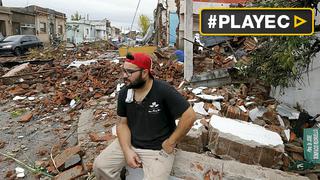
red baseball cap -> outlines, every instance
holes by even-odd
[[[152,61],[149,55],[148,55],[144,53],[135,53],[131,54],[128,54],[126,57],[125,63],[126,62],[130,62],[128,63],[134,64],[140,68],[142,69],[146,69],[148,70],[150,75],[152,75],[151,72],[151,67]]]

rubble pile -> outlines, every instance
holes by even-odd
[[[17,73],[17,84],[10,86],[2,85],[0,88],[3,93],[1,95],[0,100],[13,99],[18,96],[27,100],[27,99],[31,97],[35,98],[38,103],[30,102],[30,105],[35,104],[39,106],[34,107],[36,111],[49,112],[57,107],[71,104],[71,106],[77,105],[77,108],[81,109],[86,102],[93,98],[97,99],[102,96],[112,94],[115,90],[117,86],[118,80],[121,75],[121,70],[120,65],[109,61],[97,61],[96,63],[89,66],[85,66],[83,65],[78,68],[67,68],[59,66],[41,65],[43,66],[29,65],[29,68],[23,70]],[[36,73],[40,71],[44,73]],[[22,76],[25,74],[29,74],[26,76]]]
[[[42,162],[37,167],[45,168],[50,174],[57,175],[57,179],[65,179],[68,175],[73,174],[79,175],[85,172],[81,166],[82,154],[77,152],[74,157],[62,159],[64,167],[55,167],[52,160],[50,160],[50,154],[56,158],[64,154],[63,149],[67,149],[76,146],[79,142],[77,139],[77,132],[80,109],[84,109],[96,106],[101,101],[107,101],[99,109],[108,109],[112,111],[107,115],[96,114],[97,120],[94,120],[100,127],[99,122],[105,122],[116,116],[115,110],[108,106],[110,103],[115,109],[115,96],[117,85],[121,83],[121,64],[110,60],[95,60],[89,63],[85,61],[79,61],[76,63],[71,63],[70,67],[57,65],[59,63],[45,64],[29,64],[23,69],[17,72],[13,76],[3,77],[0,81],[0,88],[2,92],[0,96],[1,112],[6,112],[0,119],[4,125],[1,131],[1,147],[12,152],[19,159],[24,157],[22,152],[28,152],[32,158]],[[95,138],[90,132],[84,132],[83,136]],[[22,140],[14,140],[10,143],[9,139],[21,136]],[[42,149],[46,152],[40,156],[36,152]],[[10,164],[5,166],[10,167],[13,161],[8,161]],[[80,149],[91,149],[85,146]],[[115,121],[108,121],[116,124],[117,117]],[[86,127],[87,123],[81,126]],[[15,177],[13,173],[10,177]],[[94,147],[99,146],[95,143]],[[102,114],[107,111],[101,111]],[[104,141],[111,139],[102,139]],[[92,120],[89,116],[88,120]]]
[[[238,63],[242,63],[246,64],[250,62],[249,54],[257,48],[257,40],[253,38],[248,37],[244,38],[240,37],[236,37],[232,39],[229,38],[219,43],[213,44],[198,53],[195,54],[193,58],[194,66],[194,74],[198,74],[211,71],[217,69],[234,67]]]
[[[296,110],[278,102],[268,96],[270,88],[263,86],[260,82],[236,85],[236,84],[215,88],[201,87],[195,88],[185,87],[182,93],[192,105],[197,114],[197,120],[187,137],[177,146],[182,149],[191,152],[203,153],[207,151],[211,152],[214,156],[228,160],[236,160],[243,163],[249,164],[260,165],[266,167],[288,171],[293,163],[299,161],[304,161],[303,148],[302,140],[295,135],[295,125],[299,118],[299,112]]]
[[[221,42],[212,44],[208,44],[208,47],[199,47],[203,50],[199,51],[194,51],[193,62],[194,74],[197,75],[205,72],[209,72],[216,69],[226,68],[230,68],[235,67],[237,63],[242,64],[246,64],[250,63],[250,53],[257,48],[257,44],[258,42],[256,38],[246,37],[245,38],[241,37],[235,37],[233,38],[227,38]],[[179,58],[175,54],[176,49],[170,48],[164,48],[162,49],[158,49],[155,54],[159,61],[170,61],[176,62],[175,60]],[[194,48],[199,46],[194,45]],[[163,79],[167,79],[164,76]],[[168,80],[170,81],[170,77]]]
[[[175,61],[167,60],[161,60],[163,61],[153,62],[153,71],[155,78],[161,79],[166,81],[172,85],[176,86],[177,88],[182,81],[183,79],[183,64],[179,63]]]
[[[108,50],[115,50],[118,48],[111,43],[107,41],[97,41],[95,42],[87,43],[83,43],[77,46],[73,44],[60,44],[57,46],[50,46],[46,47],[41,51],[40,51],[36,49],[31,50],[27,57],[27,59],[38,60],[57,60],[62,63],[65,64],[69,63],[74,60],[84,60],[95,59],[104,54]]]
[[[94,159],[116,136],[115,124],[120,120],[116,113],[117,101],[116,96],[122,85],[122,62],[114,51],[105,51],[108,46],[97,43],[69,49],[61,46],[54,51],[32,52],[28,57],[40,60],[54,58],[54,60],[37,63],[26,63],[19,66],[3,70],[0,79],[0,110],[0,121],[3,125],[0,130],[0,150],[9,151],[12,156],[18,159],[24,159],[24,153],[28,153],[36,162],[37,171],[49,173],[57,179],[70,179],[82,176],[90,179]],[[304,160],[302,142],[293,132],[295,121],[299,118],[298,111],[284,105],[269,97],[270,88],[259,81],[251,81],[247,83],[237,83],[213,88],[203,87],[193,87],[183,81],[183,64],[173,58],[174,51],[170,49],[157,51],[153,64],[153,77],[164,80],[176,87],[181,94],[190,102],[197,114],[197,120],[191,130],[178,147],[183,150],[225,160],[234,160],[243,163],[288,171],[292,161]],[[205,56],[205,61],[200,60],[195,62],[199,71],[203,68],[220,68],[227,64],[222,62],[229,56],[221,50],[231,47],[222,42],[219,57]],[[229,41],[232,47],[242,47],[246,53],[255,48],[255,41],[249,38]],[[0,174],[14,179],[19,174],[12,172],[14,162],[7,159],[0,159],[4,163],[0,164],[0,169],[6,167]],[[247,55],[243,55],[236,58],[238,61]],[[203,170],[206,175],[209,171]]]

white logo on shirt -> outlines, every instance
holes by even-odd
[[[149,105],[149,109],[148,112],[151,113],[157,113],[161,111],[161,110],[159,106],[160,105],[156,103],[158,102],[153,102],[151,103],[153,104]]]

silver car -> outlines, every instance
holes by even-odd
[[[23,54],[32,48],[41,48],[43,47],[43,43],[34,35],[12,35],[14,36],[9,36],[0,41],[0,55],[9,54],[13,54],[19,56]]]

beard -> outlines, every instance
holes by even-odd
[[[129,83],[127,86],[128,89],[138,89],[144,86],[146,82],[147,81],[143,79],[141,73],[140,76],[134,81]],[[128,79],[124,79],[127,80],[128,82]]]

